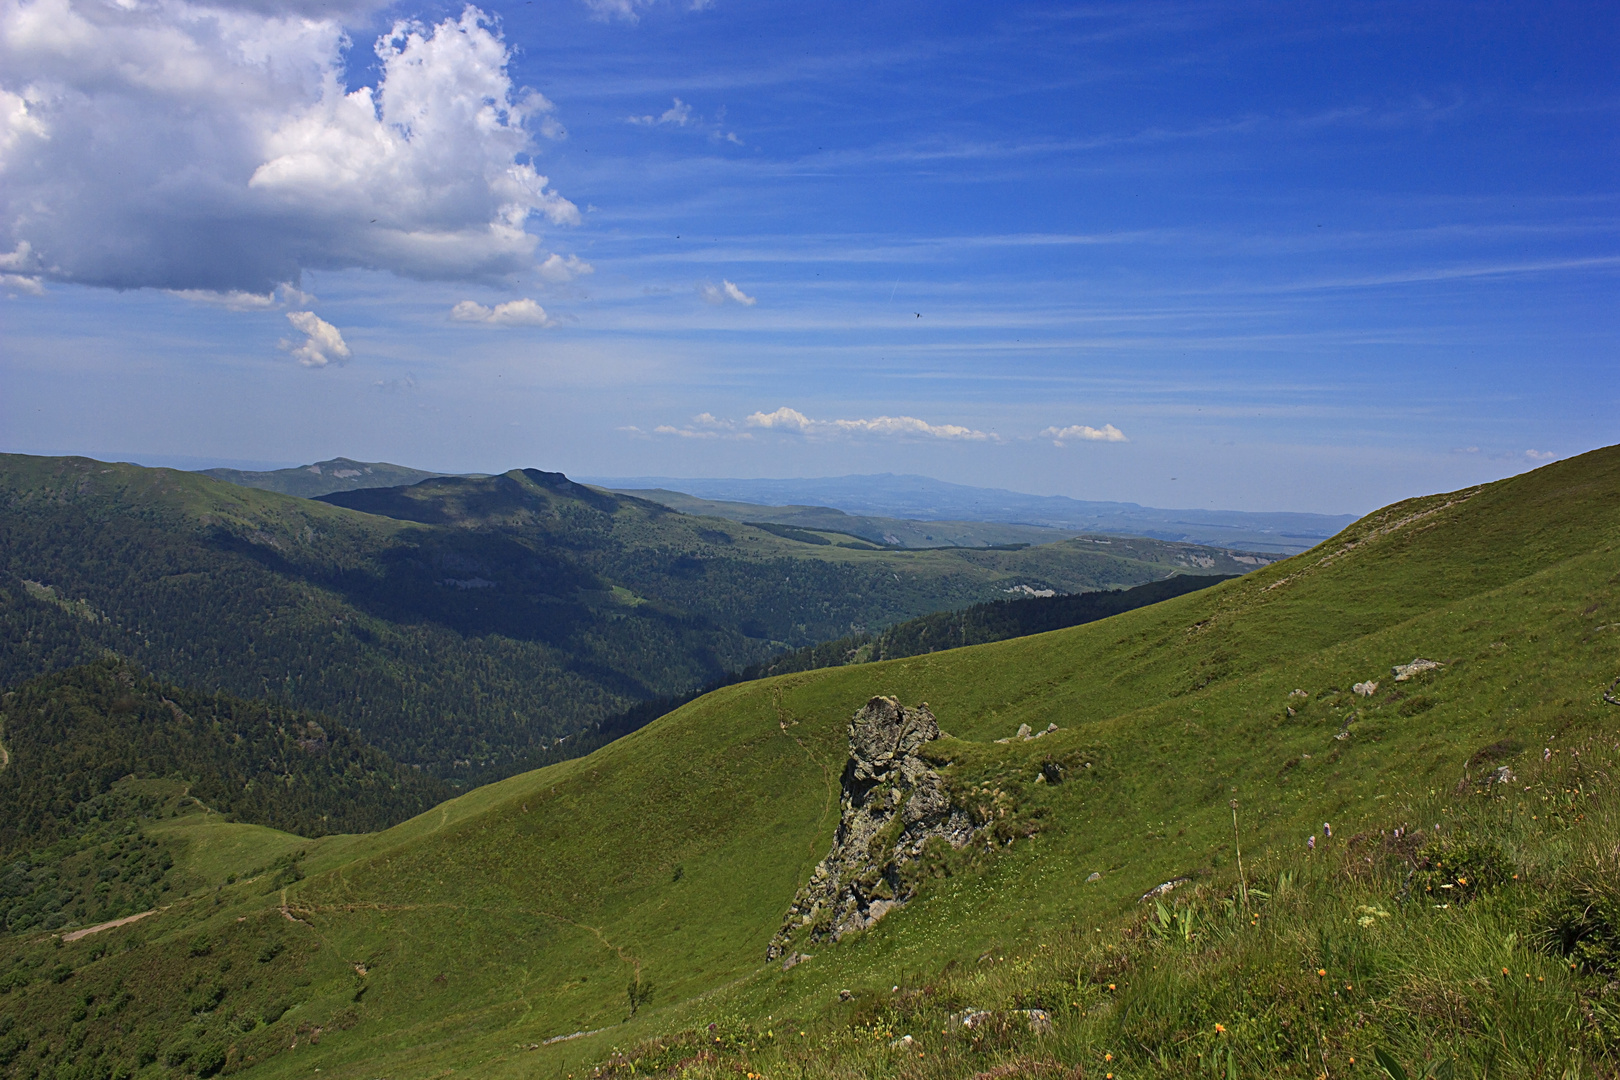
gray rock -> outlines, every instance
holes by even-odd
[[[1051,1017],[1047,1011],[1035,1008],[1021,1010],[1028,1022],[1032,1033],[1038,1035],[1050,1034],[1053,1027]]]
[[[912,898],[916,889],[904,880],[900,869],[921,855],[928,840],[939,837],[958,849],[972,840],[975,830],[965,810],[953,805],[943,780],[916,752],[941,733],[927,705],[906,709],[893,697],[875,697],[854,715],[848,729],[850,755],[842,777],[841,817],[829,852],[796,895],[767,951],[767,960],[786,956],[795,932],[808,923],[811,941],[836,941],[848,933],[867,928]]]
[[[1437,662],[1422,658],[1415,658],[1408,664],[1393,666],[1392,671],[1396,682],[1404,682],[1417,675],[1442,667],[1443,665]]]
[[[1191,880],[1187,877],[1179,877],[1162,883],[1141,896],[1139,902],[1143,902],[1163,896]]]

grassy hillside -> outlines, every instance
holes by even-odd
[[[643,699],[687,691],[780,650],[994,597],[1020,586],[1074,591],[1154,580],[1184,569],[1242,572],[1257,560],[1235,553],[1148,541],[1129,549],[1065,543],[1012,552],[892,552],[804,542],[735,523],[682,515],[653,504],[605,494],[532,469],[484,479],[440,478],[413,487],[355,491],[336,496],[356,509],[223,483],[197,474],[66,458],[0,456],[0,686],[113,652],[180,684],[326,712],[397,758],[462,782],[508,774],[555,743]]]
[[[1212,586],[1227,578],[1215,576],[1182,575],[1128,589],[993,601],[957,611],[941,612],[897,624],[877,634],[853,635],[786,653],[749,668],[743,673],[746,678],[760,678],[836,666],[918,656],[943,650],[1010,639],[1085,624]]]
[[[1373,1076],[1376,1047],[1416,1075],[1444,1060],[1458,1077],[1614,1075],[1615,831],[1616,719],[1600,692],[1615,675],[1620,605],[1620,450],[1608,449],[1485,487],[1404,502],[1369,516],[1317,549],[1232,582],[1074,629],[902,660],[808,672],[722,689],[589,756],[482,788],[386,832],[307,853],[286,893],[238,879],[93,944],[19,943],[4,962],[28,977],[4,1004],[20,1043],[9,1070],[140,1064],[143,1031],[174,1041],[144,1067],[187,1071],[198,1058],[257,1076],[361,1077],[639,1075],[680,1066],[687,1075],[852,1076]],[[928,750],[957,800],[992,825],[970,848],[934,859],[918,899],[866,932],[822,948],[790,970],[763,961],[767,942],[833,834],[849,714],[878,692],[929,704],[948,734]],[[156,974],[208,989],[202,1008],[182,1009],[145,988]],[[1443,665],[1398,682],[1390,669],[1418,656]],[[998,744],[1021,724],[1059,729],[1037,741]],[[1139,897],[1176,878],[1189,879],[1156,905]],[[291,963],[252,966],[277,941]],[[1049,1014],[1050,1034],[1030,1030],[1027,1008]],[[1236,875],[1234,800],[1245,876]]]

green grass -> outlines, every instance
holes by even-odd
[[[1534,948],[1545,900],[1570,893],[1583,861],[1613,876],[1615,717],[1601,701],[1620,644],[1620,451],[1606,450],[1473,491],[1412,501],[1375,514],[1311,552],[1214,588],[1071,630],[891,662],[804,673],[722,689],[589,756],[490,785],[394,828],[305,858],[285,897],[258,879],[196,894],[147,925],[106,933],[148,943],[84,963],[60,984],[40,976],[19,989],[36,1045],[66,1046],[74,1027],[55,1018],[88,986],[123,986],[149,1009],[130,956],[147,956],[180,984],[213,963],[180,947],[202,932],[243,956],[274,930],[302,960],[225,993],[249,1011],[279,994],[297,1001],[288,1016],[221,1043],[256,1075],[557,1077],[679,1064],[695,1077],[761,1072],[770,1077],[1040,1075],[1080,1068],[1083,1076],[1370,1076],[1375,1045],[1411,1066],[1445,1049],[1460,1076],[1612,1076],[1601,1011],[1615,1009],[1606,979]],[[787,972],[762,958],[783,911],[831,840],[848,716],[876,692],[929,703],[948,735],[931,749],[959,797],[1005,811],[993,851],[976,846],[940,862],[916,902]],[[1427,837],[1486,836],[1520,879],[1449,909],[1401,888],[1410,869],[1422,889],[1446,884],[1420,864],[1441,854],[1378,839],[1398,826]],[[1166,907],[1195,905],[1190,942],[1176,920],[1162,942],[1146,889],[1186,875]],[[1240,913],[1230,802],[1236,799],[1256,921]],[[223,1005],[185,1021],[195,1040],[224,1039]],[[1047,1008],[1055,1030],[1038,1037],[1007,1009]],[[1422,655],[1446,666],[1396,684],[1390,668]],[[1021,723],[1061,730],[1034,743],[995,744]],[[991,1010],[988,1027],[953,1030],[948,1018],[966,1007]],[[1510,792],[1480,786],[1500,763],[1523,778]],[[627,989],[638,977],[653,993],[631,1020]],[[1034,782],[1049,757],[1066,767],[1062,784]],[[130,1053],[129,1037],[104,1035],[105,1061]],[[51,955],[48,940],[19,943],[17,956]],[[41,1067],[84,1057],[81,1049],[29,1060]],[[59,951],[73,963],[88,955],[81,941]],[[1350,692],[1367,679],[1381,684],[1371,698]],[[601,1032],[528,1050],[556,1035]]]

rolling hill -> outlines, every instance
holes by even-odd
[[[595,491],[558,474],[524,469],[488,478],[433,478],[413,486],[349,491],[310,500],[224,483],[197,474],[68,458],[0,456],[0,686],[116,652],[154,675],[185,686],[325,712],[397,759],[465,784],[518,771],[562,741],[645,699],[688,691],[781,650],[1029,589],[1071,592],[1136,584],[1183,572],[1242,573],[1265,557],[1150,540],[1098,544],[1080,540],[1014,551],[888,551],[849,537],[788,530],[788,535]]]
[[[11,980],[0,1066],[10,1070],[162,1070],[335,1077],[737,1075],[813,1077],[1386,1075],[1529,1076],[1613,1076],[1620,1037],[1620,928],[1616,716],[1601,694],[1615,674],[1620,607],[1620,449],[1609,448],[1490,485],[1400,503],[1363,518],[1322,546],[1231,582],[1072,629],[901,660],[813,671],[724,688],[589,756],[485,786],[382,833],[305,843],[263,831],[265,850],[298,850],[299,882],[227,879],[228,860],[212,857],[213,889],[185,896],[143,923],[59,946],[43,938],[6,945]],[[944,733],[915,752],[974,831],[966,847],[928,846],[904,873],[911,902],[834,944],[791,919],[792,964],[765,956],[791,905],[832,843],[851,799],[849,718],[877,694],[931,709]]]
[[[233,484],[306,498],[311,498],[336,492],[375,487],[389,487],[414,484],[423,480],[450,475],[382,462],[365,462],[339,457],[302,466],[264,471],[255,471],[221,467],[199,470],[200,474]]]
[[[924,522],[946,529],[966,529],[970,523],[989,523],[1111,535],[1127,535],[1291,554],[1306,550],[1351,523],[1353,515],[1154,508],[1131,503],[1081,500],[956,484],[916,475],[874,474],[819,478],[749,479],[635,477],[631,478],[585,477],[588,482],[616,491],[630,491],[686,509],[683,499],[711,500],[719,504],[753,504],[769,507],[746,519],[769,520],[829,508],[853,515]],[[736,511],[715,510],[727,517]]]

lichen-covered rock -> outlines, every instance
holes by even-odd
[[[940,736],[937,722],[927,707],[905,708],[893,697],[874,697],[851,719],[848,730],[850,755],[842,776],[841,817],[831,849],[796,896],[766,954],[771,961],[788,953],[793,935],[807,925],[811,941],[836,941],[846,933],[872,926],[888,912],[907,903],[916,892],[901,869],[921,856],[929,839],[941,838],[959,849],[973,838],[974,826],[967,813],[953,805],[944,780],[917,755],[924,744]]]

